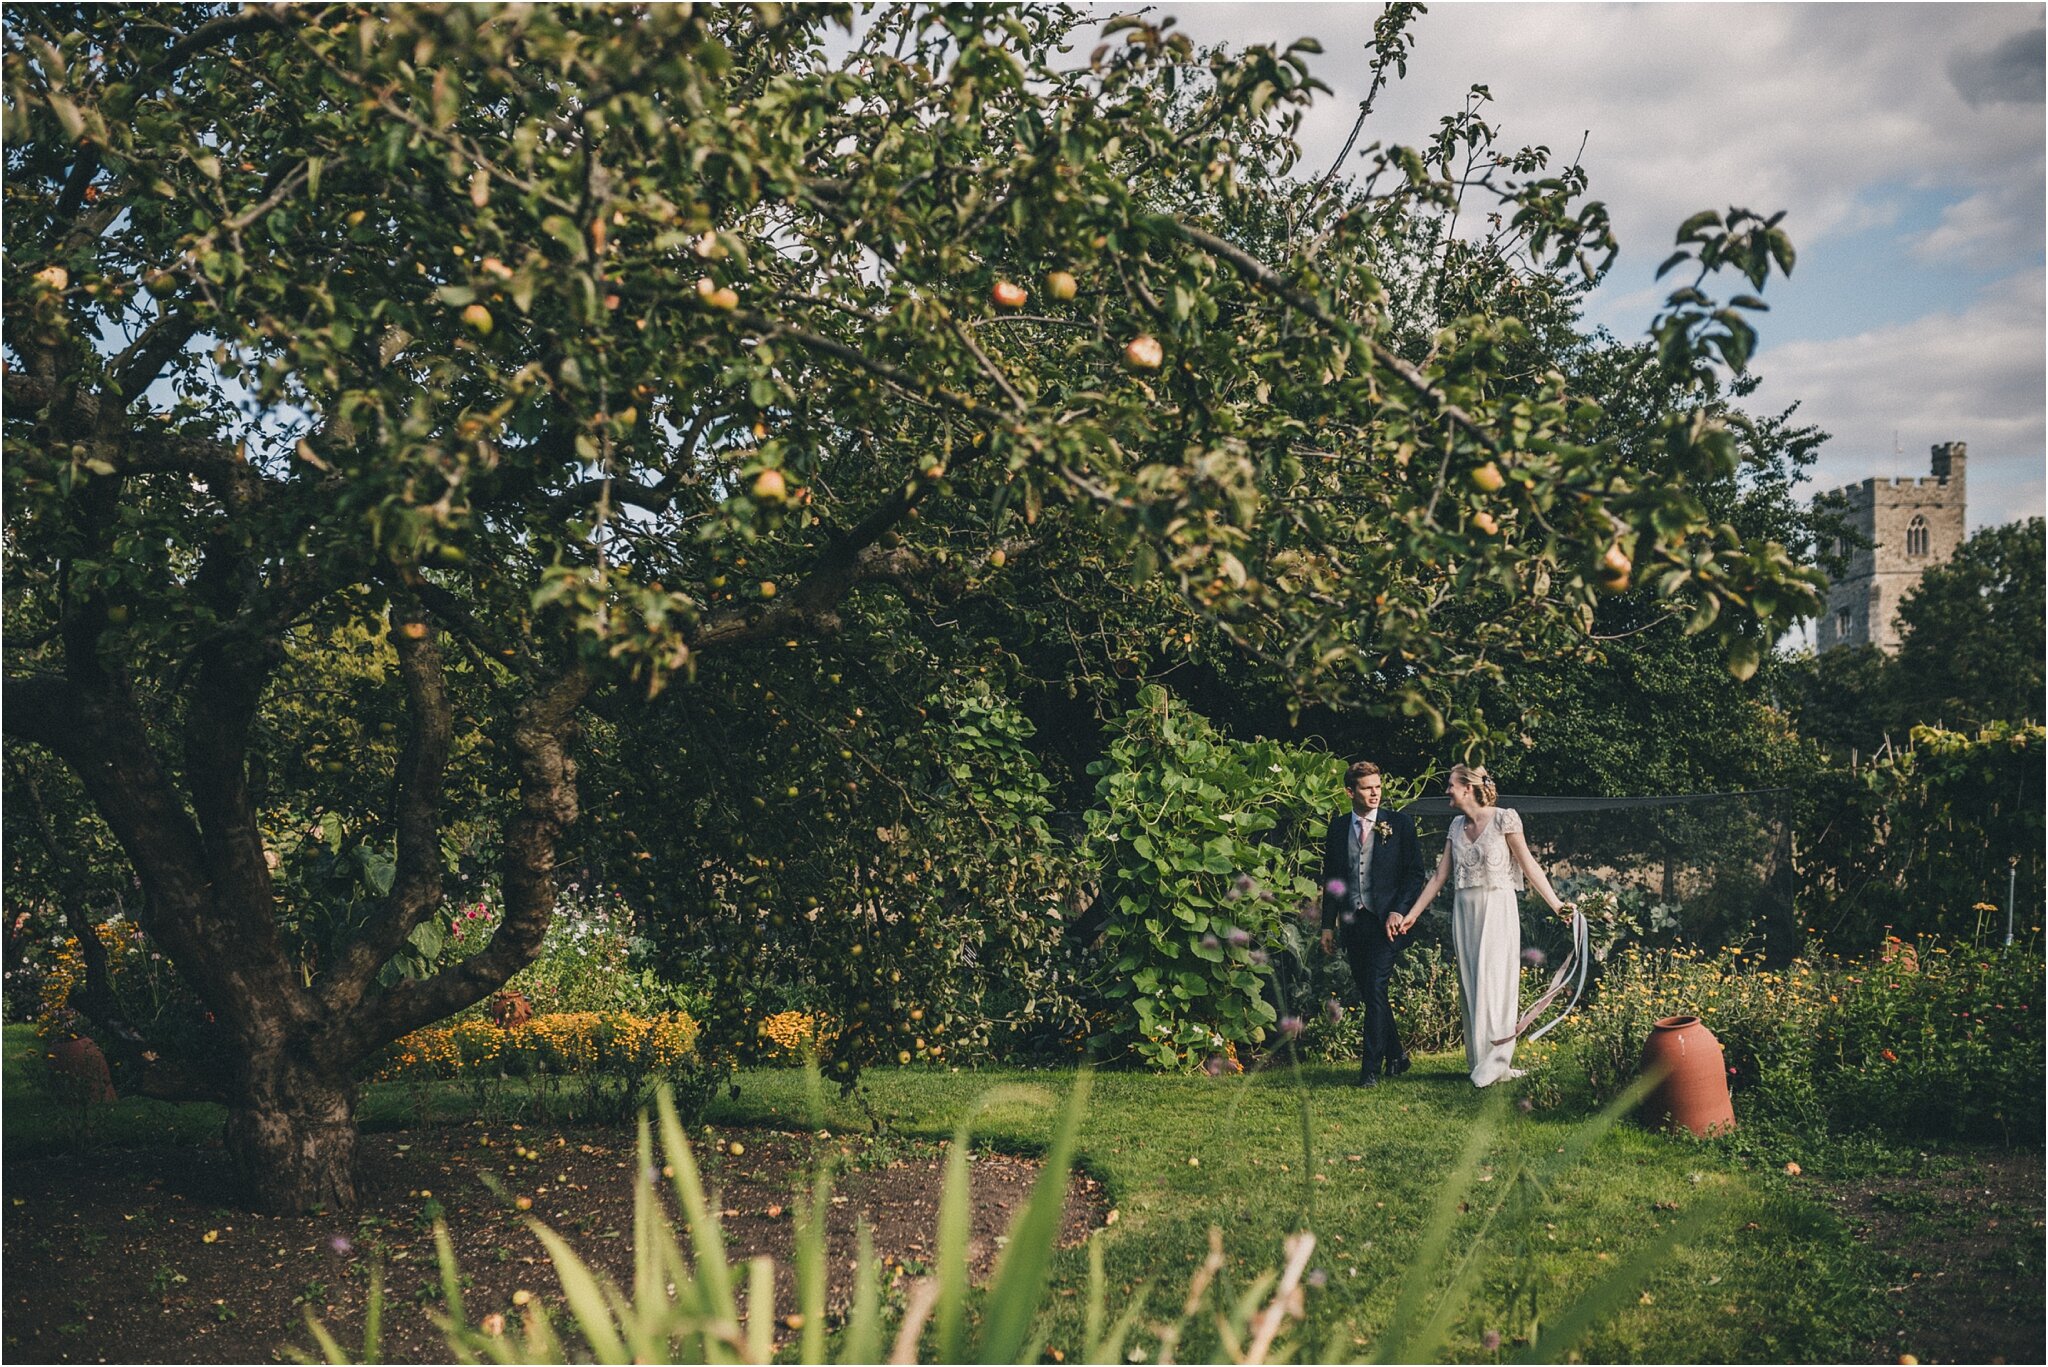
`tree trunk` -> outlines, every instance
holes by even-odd
[[[345,1211],[356,1207],[356,1125],[353,1086],[336,1082],[312,1064],[278,1049],[250,1059],[243,1088],[229,1110],[223,1139],[243,1190],[254,1208],[274,1215],[298,1215],[312,1210]]]

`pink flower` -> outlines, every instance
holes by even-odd
[[[1325,886],[1325,890],[1330,896],[1337,897],[1344,896],[1348,891],[1348,885],[1343,879],[1330,879]]]

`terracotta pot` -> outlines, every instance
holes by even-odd
[[[1725,1132],[1735,1127],[1724,1053],[1716,1036],[1695,1016],[1677,1016],[1659,1020],[1652,1029],[1642,1058],[1642,1072],[1659,1071],[1664,1075],[1643,1103],[1642,1116],[1652,1127],[1679,1126],[1700,1137]]]
[[[509,1029],[526,1023],[534,1014],[530,1000],[518,989],[497,994],[491,1001],[490,1014],[495,1024],[502,1029]]]
[[[67,1096],[79,1102],[114,1102],[116,1098],[106,1061],[96,1042],[89,1038],[70,1038],[55,1042],[49,1053],[50,1066]]]

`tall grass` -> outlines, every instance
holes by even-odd
[[[805,1362],[1031,1362],[1045,1351],[1043,1310],[1090,1079],[1082,1072],[1068,1094],[1031,1196],[1012,1224],[986,1288],[972,1287],[968,1267],[970,1117],[957,1128],[941,1194],[934,1270],[885,1307],[879,1263],[863,1224],[850,1305],[834,1336],[827,1333],[825,1217],[831,1198],[830,1170],[822,1167],[795,1213],[793,1342],[778,1344],[774,1266],[765,1256],[732,1262],[673,1100],[665,1091],[657,1096],[657,1127],[641,1116],[635,1170],[634,1264],[630,1284],[622,1289],[591,1270],[566,1241],[538,1221],[529,1223],[554,1260],[572,1333],[566,1339],[540,1302],[527,1304],[521,1323],[469,1324],[460,1295],[460,1273],[444,1226],[435,1228],[446,1310],[436,1316],[453,1361],[560,1362],[572,1353],[601,1362],[765,1363],[777,1358]],[[1153,1362],[1170,1363],[1192,1324],[1207,1319],[1226,1358],[1241,1363],[1342,1360],[1355,1330],[1348,1321],[1315,1323],[1304,1277],[1318,1243],[1314,1231],[1302,1227],[1283,1238],[1279,1263],[1248,1277],[1230,1275],[1220,1229],[1210,1228],[1209,1247],[1171,1318],[1141,1323],[1152,1285],[1145,1283],[1111,1318],[1100,1240],[1091,1238],[1081,1361],[1121,1361],[1134,1349]],[[1375,1361],[1426,1361],[1441,1356],[1486,1267],[1480,1253],[1495,1222],[1540,1200],[1641,1097],[1632,1087],[1540,1159],[1518,1159],[1480,1199],[1480,1169],[1502,1137],[1505,1105],[1491,1105],[1476,1119],[1398,1292],[1391,1319],[1371,1355]],[[1521,1361],[1558,1361],[1623,1304],[1669,1252],[1714,1218],[1719,1204],[1706,1200],[1655,1242],[1545,1321],[1532,1316]],[[374,1361],[375,1328],[356,1355],[345,1351],[308,1311],[311,1332],[328,1362]],[[683,1228],[673,1227],[657,1194],[656,1128]],[[373,1282],[369,1326],[379,1321],[381,1289]],[[1016,1096],[1007,1087],[984,1097],[981,1107]]]

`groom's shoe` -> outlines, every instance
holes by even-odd
[[[1379,1086],[1380,1079],[1375,1072],[1363,1072],[1355,1080],[1353,1085],[1362,1088],[1369,1088]]]
[[[1399,1058],[1391,1061],[1385,1065],[1385,1073],[1388,1078],[1398,1077],[1410,1070],[1412,1066],[1412,1059],[1405,1054]]]

